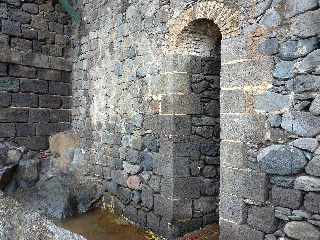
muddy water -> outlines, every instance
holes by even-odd
[[[96,209],[86,214],[79,216],[72,217],[60,225],[65,228],[71,231],[79,234],[83,236],[89,240],[143,240],[152,239],[150,234],[122,220],[114,214],[107,210]]]
[[[71,231],[79,234],[83,236],[89,240],[157,240],[157,238],[149,232],[140,229],[133,225],[129,224],[108,210],[97,209],[83,215],[73,217],[60,224],[59,225]],[[219,240],[218,231],[218,225],[211,225],[199,231],[189,234],[179,239],[183,240]]]

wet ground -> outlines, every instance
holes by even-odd
[[[128,223],[111,212],[112,211],[96,209],[86,214],[80,216],[76,216],[67,220],[60,225],[65,228],[69,230],[80,234],[89,240],[155,240],[159,239],[153,234]],[[212,225],[202,230],[185,236],[180,240],[218,240],[218,225]]]

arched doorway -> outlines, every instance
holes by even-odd
[[[161,227],[167,236],[177,237],[210,224],[219,223],[219,207],[220,160],[219,155],[220,131],[220,106],[219,102],[220,90],[220,73],[221,61],[220,57],[221,35],[218,27],[213,21],[206,19],[196,19],[188,24],[177,36],[174,54],[167,54],[165,61],[165,70],[162,74],[162,87],[165,93],[161,95],[160,117],[162,122],[166,122],[161,139],[158,174],[164,176],[161,185],[161,195],[155,197],[155,208],[160,205],[162,210],[157,211],[161,216]]]
[[[223,178],[220,174],[221,160],[219,155],[220,141],[220,81],[221,59],[221,42],[239,34],[239,12],[221,3],[215,1],[199,2],[184,11],[179,17],[173,20],[169,32],[167,49],[164,49],[165,55],[161,84],[162,94],[160,94],[160,119],[166,119],[166,129],[161,142],[159,168],[171,169],[158,172],[165,177],[161,182],[161,194],[164,198],[162,202],[155,199],[155,208],[159,205],[165,206],[161,212],[160,230],[164,235],[172,237],[180,236],[185,233],[193,231],[210,224],[219,224],[219,206],[220,184]]]

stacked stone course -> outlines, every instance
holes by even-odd
[[[0,1],[0,19],[1,23],[0,42],[0,126],[0,138],[9,138],[20,144],[34,150],[48,149],[48,136],[57,132],[66,130],[70,128],[71,116],[71,64],[69,60],[71,29],[71,20],[62,10],[59,5],[52,6],[52,4],[46,1],[31,0],[25,1]]]
[[[217,204],[219,199],[220,238],[224,240],[233,239],[243,240],[304,239],[319,239],[319,182],[318,165],[319,143],[319,0],[217,1],[138,1],[107,2],[83,1],[81,7],[84,20],[73,68],[73,88],[74,92],[73,127],[80,132],[87,159],[86,173],[106,185],[106,199],[111,201],[116,209],[133,221],[169,238],[173,238],[217,220]],[[216,78],[217,72],[208,73],[215,77],[204,80],[196,74],[217,70],[217,63],[205,65],[211,60],[204,51],[211,43],[207,40],[221,33],[221,64],[220,79]],[[215,25],[221,32],[209,31],[202,35],[196,30],[209,28],[207,22]],[[210,115],[214,110],[220,106],[220,114]],[[193,28],[195,22],[206,23]],[[194,39],[198,43],[197,48],[193,48]],[[213,151],[209,155],[200,150]],[[202,71],[194,70],[200,65]],[[220,86],[212,86],[220,81]],[[218,128],[220,124],[220,139]]]
[[[221,160],[233,169],[222,168],[222,198],[220,204],[220,219],[221,239],[255,239],[259,240],[288,239],[316,239],[320,237],[318,219],[317,198],[319,194],[318,183],[319,179],[315,164],[318,158],[319,144],[319,116],[312,106],[316,106],[319,93],[317,83],[320,79],[318,70],[319,62],[319,38],[320,28],[315,26],[319,19],[320,14],[318,1],[303,1],[287,0],[278,2],[272,1],[261,1],[254,6],[253,21],[248,24],[251,30],[241,37],[247,39],[244,55],[263,60],[250,75],[256,77],[255,82],[251,82],[249,77],[242,77],[244,85],[244,100],[245,104],[244,113],[256,115],[257,122],[253,123],[251,132],[239,133],[240,129],[235,127],[230,131],[225,129],[232,127],[227,123],[223,123],[230,117],[221,120],[222,126],[222,156]],[[228,82],[233,73],[229,66],[227,71],[222,70],[221,84]],[[241,157],[237,157],[235,162],[232,155],[223,151],[230,151],[230,144],[236,148]],[[224,203],[224,191],[231,195],[235,195],[234,204]],[[233,77],[234,82],[227,87],[237,86],[238,81]],[[265,71],[266,62],[274,62],[269,68]],[[247,67],[240,67],[238,63],[238,70],[246,71]],[[233,116],[234,121],[240,120],[240,116]],[[232,112],[239,112],[235,104]],[[241,168],[247,168],[246,173],[242,174]],[[244,127],[249,127],[248,122],[244,122]],[[265,72],[263,79],[261,72]],[[236,144],[230,143],[237,140]],[[228,142],[228,146],[223,145]]]

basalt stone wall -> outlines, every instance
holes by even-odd
[[[320,11],[318,1],[309,0],[305,1],[285,0],[287,1],[259,1],[248,13],[248,22],[243,34],[227,43],[242,48],[235,53],[243,55],[238,63],[229,64],[222,68],[221,84],[231,89],[221,94],[230,96],[232,92],[238,96],[235,101],[231,96],[232,108],[228,108],[228,114],[221,117],[222,132],[221,161],[229,167],[222,167],[220,211],[220,219],[221,239],[255,239],[259,240],[288,239],[316,239],[320,237],[319,218],[319,170],[318,172],[320,122],[319,113],[319,53],[319,35],[320,31],[319,22]],[[247,59],[253,57],[255,63]]]
[[[70,54],[71,20],[62,10],[59,4],[54,6],[47,1],[30,0],[26,1],[14,0],[0,1],[0,19],[1,23],[0,44],[0,138],[10,139],[33,150],[48,149],[48,136],[54,133],[65,130],[70,128],[71,114],[71,63],[68,59]]]
[[[217,205],[219,200],[220,238],[224,240],[233,239],[304,239],[304,233],[311,239],[319,239],[319,221],[317,160],[319,127],[318,111],[319,77],[319,2],[314,0],[302,1],[295,0],[237,1],[193,1],[171,0],[138,1],[83,1],[80,7],[84,21],[80,27],[73,67],[73,127],[81,136],[81,144],[88,160],[83,172],[106,186],[106,198],[118,210],[134,222],[169,238],[173,238],[218,220]]]

